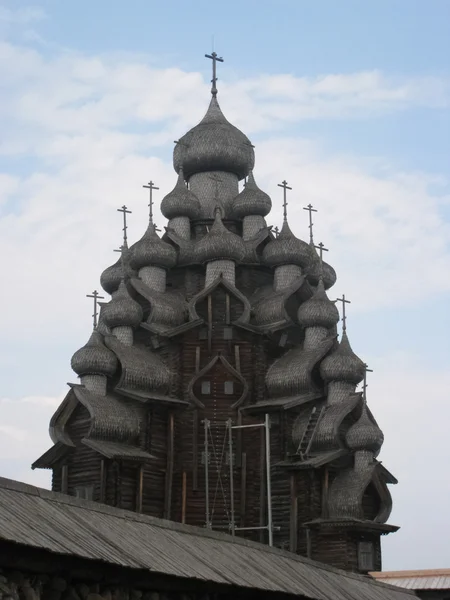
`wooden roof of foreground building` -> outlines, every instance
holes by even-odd
[[[387,523],[392,505],[388,485],[397,481],[377,459],[384,437],[367,403],[366,365],[352,349],[347,332],[345,309],[349,301],[342,296],[342,335],[338,336],[339,313],[329,291],[337,280],[334,268],[322,260],[323,244],[314,244],[311,203],[304,207],[309,214],[309,241],[296,237],[288,223],[287,194],[296,194],[285,180],[281,183],[284,214],[281,230],[268,225],[272,200],[257,184],[254,173],[255,153],[249,139],[226,119],[217,101],[217,87],[213,82],[212,97],[204,119],[176,142],[173,158],[178,181],[162,200],[162,211],[169,221],[162,236],[153,221],[154,183],[150,181],[149,223],[141,223],[142,238],[129,247],[126,218],[131,212],[123,205],[123,241],[120,260],[103,271],[100,281],[111,301],[103,303],[90,340],[72,356],[72,366],[81,383],[69,385],[68,393],[49,423],[53,445],[32,467],[53,469],[53,490],[192,525],[229,531],[352,571],[366,572],[381,568],[381,536],[399,529]]]
[[[347,573],[282,550],[208,530],[159,519],[52,492],[0,477],[0,568],[19,557],[17,567],[22,567],[20,556],[30,570],[35,564],[52,568],[58,573],[63,572],[58,560],[65,558],[82,560],[76,567],[88,576],[90,564],[95,568],[98,581],[108,567],[115,567],[114,576],[116,582],[128,576],[128,581],[151,582],[151,577],[163,576],[180,590],[187,581],[202,584],[204,590],[212,592],[219,590],[255,590],[318,600],[406,600],[415,594],[375,581],[371,577]],[[25,550],[35,550],[39,559],[33,562]]]
[[[446,569],[407,570],[397,571],[392,571],[372,572],[370,575],[380,581],[411,590],[444,590],[450,592],[450,568]]]

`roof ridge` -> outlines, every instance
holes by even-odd
[[[306,565],[329,572],[357,581],[363,581],[371,585],[383,586],[398,591],[398,586],[394,586],[365,575],[347,572],[288,551],[241,538],[233,538],[227,534],[180,523],[147,515],[140,514],[92,501],[84,500],[7,478],[0,477],[0,488],[32,495],[56,504],[64,504],[99,513],[108,514],[124,520],[148,523],[156,527],[167,530],[178,531],[185,534],[219,540],[223,542],[245,546],[263,552],[285,557],[300,563]],[[404,590],[404,592],[413,595],[410,591]]]

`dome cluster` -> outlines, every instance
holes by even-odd
[[[231,206],[231,211],[234,218],[240,219],[252,215],[258,215],[264,217],[270,212],[272,205],[270,197],[257,186],[252,172],[251,170],[244,188],[233,200]]]
[[[361,416],[357,422],[348,430],[346,437],[346,441],[349,448],[354,451],[362,451],[367,450],[372,452],[375,454],[379,452],[384,440],[384,435],[378,426],[370,418],[367,411],[366,405],[364,404]]]
[[[114,375],[118,365],[117,359],[114,353],[105,346],[101,334],[94,330],[85,346],[75,352],[71,360],[72,369],[80,376],[89,374],[94,375],[101,375],[110,376]]]
[[[144,267],[153,266],[168,269],[172,267],[176,264],[176,250],[169,244],[165,242],[157,235],[154,224],[150,223],[143,237],[130,248],[130,264],[134,270],[138,270]]]
[[[177,182],[173,190],[162,199],[161,206],[161,213],[168,219],[184,216],[194,220],[200,216],[200,204],[197,198],[187,187],[184,178],[183,168],[180,168]]]
[[[322,378],[327,382],[342,381],[355,384],[356,385],[362,381],[364,377],[366,365],[353,351],[351,347],[346,333],[344,331],[339,345],[337,349],[325,358],[321,364],[320,371]]]
[[[308,265],[311,259],[311,250],[309,244],[295,237],[289,227],[287,221],[284,221],[283,226],[277,238],[273,240],[264,248],[263,255],[263,260],[265,264],[271,267],[275,267],[288,264],[293,265],[297,265],[304,268]]]
[[[103,322],[110,328],[125,326],[136,327],[141,323],[143,316],[142,308],[136,301],[132,299],[127,289],[126,284],[122,280],[117,291],[113,296],[110,302],[103,307],[102,314]]]
[[[197,242],[195,249],[196,258],[199,262],[203,263],[215,260],[232,260],[236,262],[241,261],[245,253],[245,244],[241,237],[230,231],[223,225],[219,210],[217,209],[214,222],[208,233]]]
[[[178,174],[181,168],[188,180],[195,173],[211,171],[226,171],[236,174],[239,179],[246,177],[254,165],[254,150],[248,138],[238,129],[227,121],[222,112],[215,96],[213,96],[206,114],[199,124],[181,137],[174,150],[173,159],[175,169]]]
[[[339,320],[339,314],[338,310],[333,302],[329,300],[325,291],[323,280],[320,279],[316,290],[311,298],[300,305],[297,315],[299,323],[304,327],[324,327],[328,329],[336,325]]]

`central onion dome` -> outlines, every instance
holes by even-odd
[[[103,307],[102,314],[103,322],[110,328],[125,326],[136,327],[141,323],[143,316],[142,308],[136,301],[132,299],[128,291],[125,282],[121,281],[119,288],[112,298],[110,302]]]
[[[215,260],[232,260],[236,262],[241,261],[245,254],[246,249],[245,244],[241,237],[230,231],[224,226],[220,215],[220,211],[216,210],[214,222],[208,233],[197,242],[195,249],[196,258],[199,262],[203,263]]]
[[[374,453],[378,453],[384,441],[384,435],[378,426],[370,418],[367,411],[366,405],[364,405],[360,419],[348,430],[346,437],[346,442],[349,448],[354,451],[363,450],[371,451]]]
[[[123,277],[125,267],[125,277],[127,278],[136,276],[136,273],[132,269],[130,265],[130,250],[125,246],[123,253],[123,257],[119,258],[118,261],[103,271],[100,278],[100,282],[102,287],[107,293],[111,294],[117,290]]]
[[[163,198],[160,208],[163,215],[168,219],[170,219],[182,216],[194,219],[198,218],[200,211],[200,204],[197,198],[187,187],[184,178],[183,169],[180,169],[177,182],[173,190]]]
[[[85,346],[75,352],[71,360],[71,364],[72,368],[77,375],[81,376],[89,374],[92,375],[98,375],[113,376],[116,370],[118,363],[117,359],[113,352],[106,347],[103,343],[103,339],[100,333],[94,330]]]
[[[231,210],[233,217],[240,219],[252,215],[258,215],[264,217],[270,212],[272,205],[270,197],[257,186],[252,172],[251,170],[244,188],[233,200],[231,204]]]
[[[336,325],[339,320],[339,311],[333,302],[329,300],[325,291],[323,280],[320,279],[316,290],[311,298],[303,303],[299,308],[297,313],[299,323],[304,327],[321,327],[330,328]]]
[[[263,254],[263,260],[267,266],[275,267],[288,264],[293,265],[297,265],[304,268],[310,263],[311,257],[311,250],[309,244],[295,237],[290,229],[286,219],[277,238],[268,243],[264,249]]]
[[[350,345],[346,332],[344,332],[338,347],[334,352],[325,358],[321,364],[320,371],[322,377],[326,382],[341,381],[352,383],[356,385],[363,380],[365,371],[365,364],[353,351]]]
[[[224,171],[234,173],[241,179],[247,176],[254,165],[254,150],[248,138],[238,129],[227,121],[222,112],[215,96],[213,96],[206,114],[199,124],[186,133],[179,141],[175,147],[173,157],[174,168],[178,172],[182,169],[187,179],[195,173],[211,171]]]
[[[134,269],[138,270],[144,267],[153,266],[168,269],[172,267],[176,264],[176,250],[169,244],[160,239],[156,232],[154,223],[150,223],[143,237],[130,248],[130,264]]]

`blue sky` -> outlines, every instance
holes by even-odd
[[[450,344],[450,187],[450,4],[445,0],[320,1],[276,0],[209,2],[130,0],[126,2],[97,0],[23,2],[0,1],[0,253],[4,258],[0,321],[3,343],[0,352],[0,474],[48,486],[48,475],[29,471],[29,463],[48,447],[47,423],[68,382],[76,379],[70,368],[70,357],[89,335],[91,308],[83,296],[97,286],[99,275],[115,258],[111,250],[120,244],[120,225],[115,208],[125,202],[133,209],[129,236],[137,240],[145,228],[146,201],[140,186],[150,177],[159,183],[163,195],[176,183],[171,161],[173,142],[202,117],[207,105],[211,64],[203,56],[213,45],[226,62],[219,69],[219,100],[227,117],[247,133],[256,147],[257,182],[271,194],[274,206],[270,223],[280,224],[281,206],[276,183],[286,178],[293,186],[288,215],[297,235],[307,237],[306,215],[301,207],[311,201],[317,208],[315,236],[331,249],[327,258],[337,270],[338,281],[331,294],[347,294],[353,301],[349,311],[349,331],[354,350],[375,369],[370,379],[369,401],[387,437],[381,459],[401,480],[394,492],[395,510],[390,520],[403,528],[385,541],[385,569],[450,566],[448,507],[450,483],[441,475],[448,471],[449,449],[435,450],[436,439],[447,439]]]

